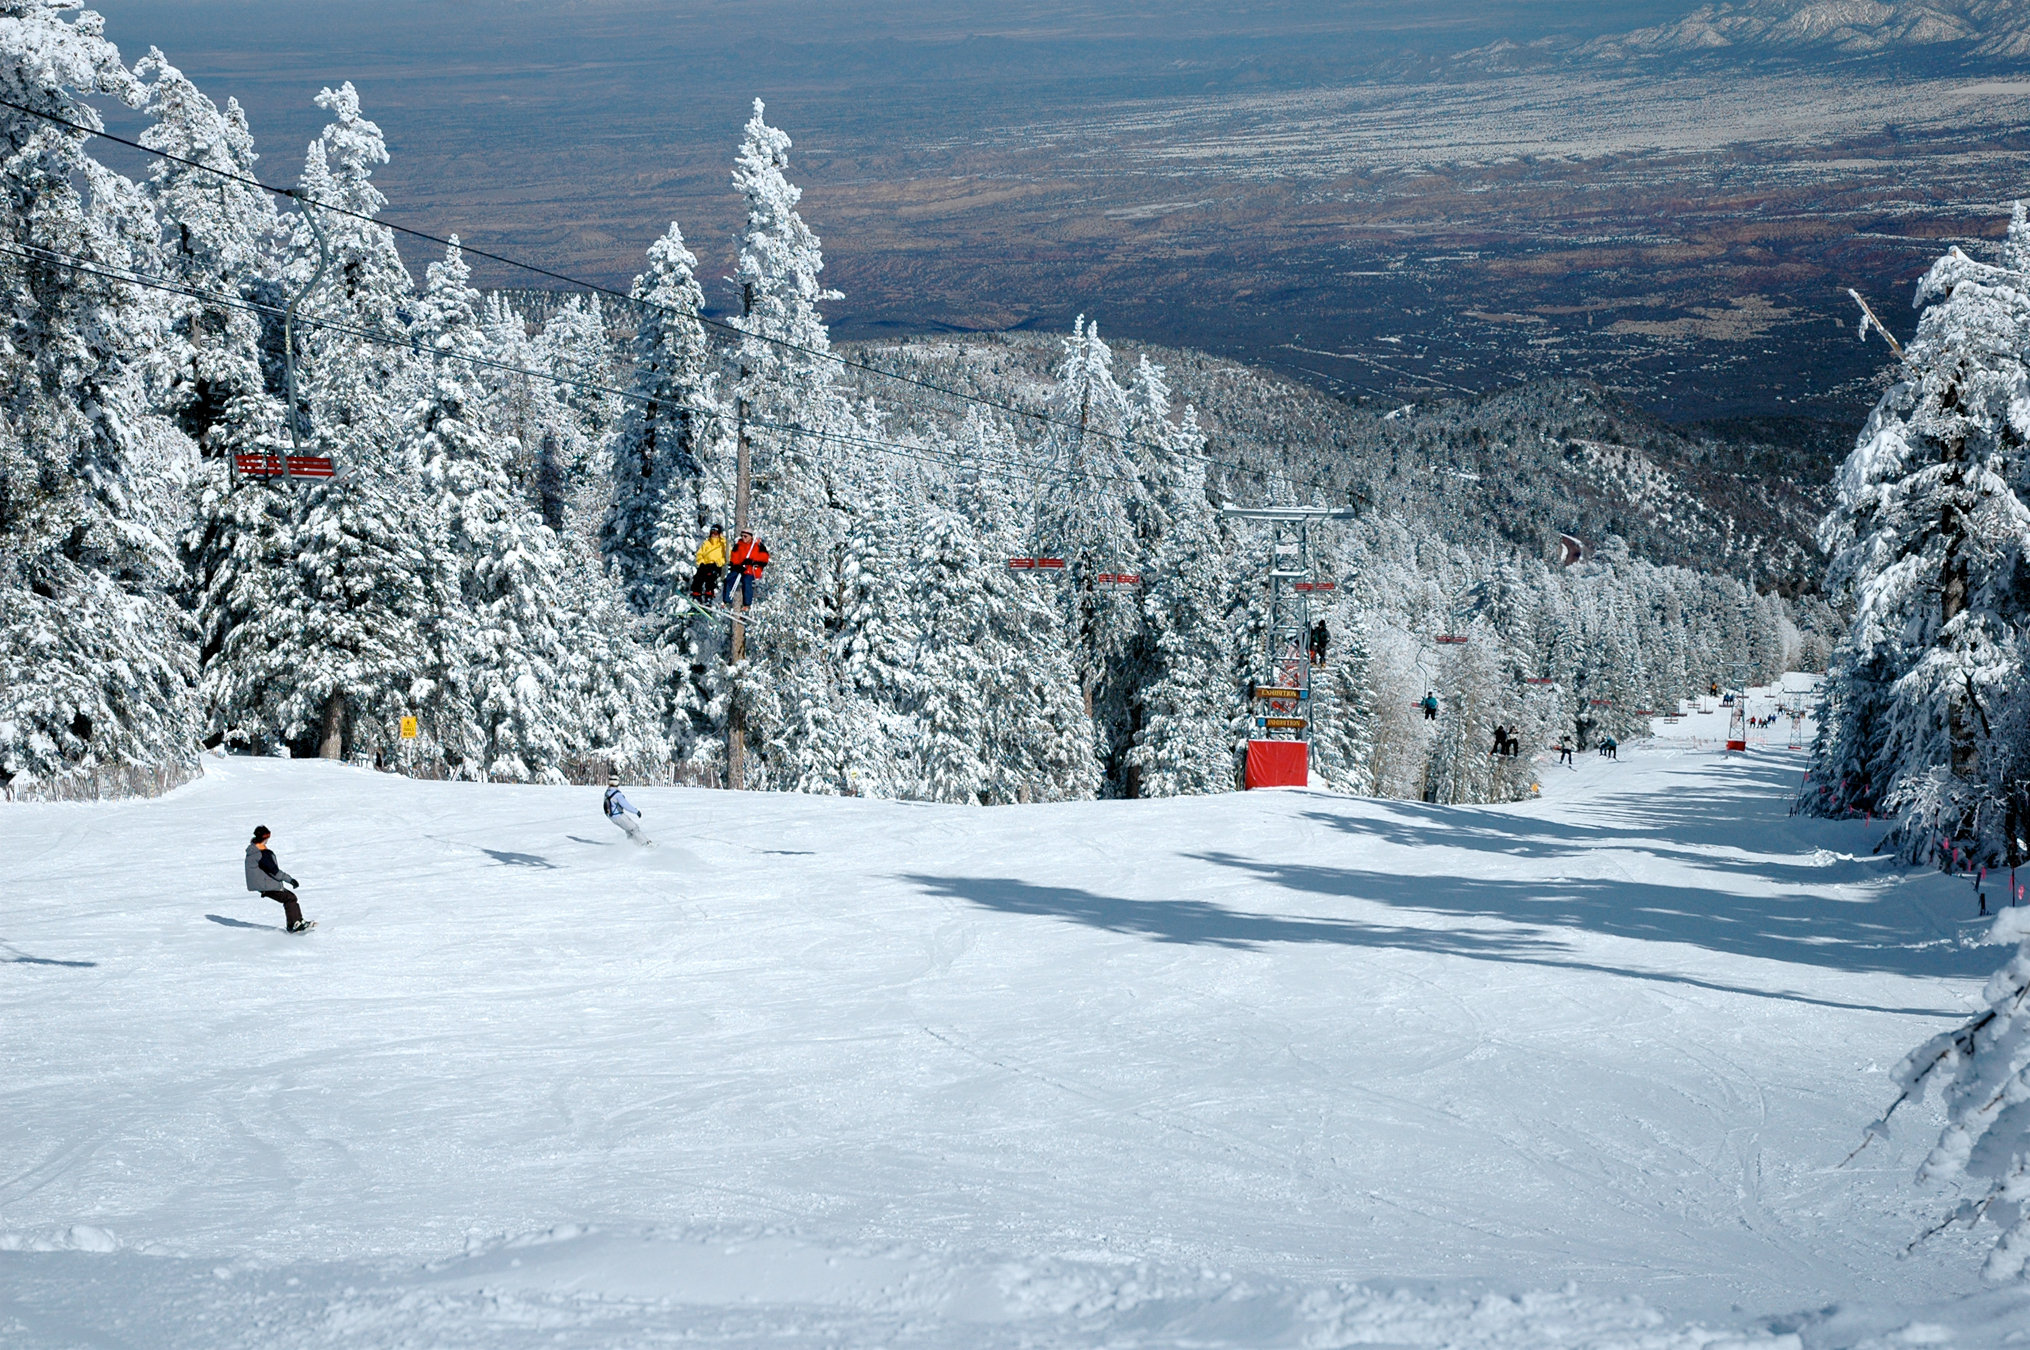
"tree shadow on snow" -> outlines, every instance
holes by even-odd
[[[1349,947],[1413,951],[1513,964],[1580,971],[1840,1009],[1961,1018],[1964,1008],[1892,1007],[1820,998],[1799,993],[1571,959],[1569,944],[1542,936],[1542,929],[1520,927],[1506,931],[1434,929],[1371,924],[1345,919],[1251,913],[1197,900],[1155,901],[1106,896],[1075,888],[1040,886],[1010,878],[946,877],[909,874],[900,877],[931,892],[1002,913],[1052,918],[1153,941],[1246,950],[1287,943],[1324,943]],[[1209,860],[1247,867],[1246,861],[1213,855]]]
[[[1961,947],[1954,939],[1928,929],[1916,910],[1895,900],[1840,900],[1816,891],[1743,895],[1721,887],[1670,885],[1616,877],[1512,878],[1405,876],[1380,871],[1264,861],[1225,853],[1191,855],[1288,889],[1435,913],[1505,920],[1539,930],[1572,929],[1653,942],[1681,943],[1724,953],[1852,972],[1969,978],[1990,972],[1998,960],[1994,951]]]
[[[1600,824],[1548,820],[1513,809],[1390,801],[1371,805],[1358,814],[1322,809],[1306,812],[1304,818],[1347,833],[1412,847],[1447,846],[1522,857],[1551,858],[1575,856],[1618,844],[1666,856],[1696,860],[1701,866],[1768,876],[1791,872],[1826,880],[1825,870],[1806,856],[1832,823],[1788,815],[1799,777],[1791,765],[1739,760],[1715,764],[1707,778],[1713,791],[1699,792],[1700,783],[1671,792],[1606,787],[1587,806]],[[1754,857],[1728,858],[1705,850],[1735,847]],[[1797,862],[1785,862],[1780,855],[1786,847],[1796,850]]]
[[[95,968],[98,963],[94,961],[80,960],[65,960],[33,956],[23,952],[9,943],[0,940],[0,950],[7,954],[0,957],[0,964],[17,964],[75,968]]]

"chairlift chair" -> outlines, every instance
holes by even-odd
[[[283,451],[278,448],[235,454],[232,468],[240,476],[268,482],[278,479],[286,483],[300,479],[329,480],[337,474],[331,457],[306,453],[299,429],[293,325],[299,305],[315,290],[333,263],[327,237],[316,211],[307,208],[317,205],[299,188],[288,193],[303,207],[302,216],[309,223],[319,248],[319,264],[302,289],[292,296],[283,312],[283,345],[286,405],[284,414],[289,436],[289,450]]]

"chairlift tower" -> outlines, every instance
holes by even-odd
[[[1312,622],[1311,597],[1335,589],[1336,582],[1316,577],[1311,531],[1321,521],[1353,518],[1354,509],[1316,506],[1275,507],[1224,507],[1221,513],[1229,518],[1262,522],[1269,530],[1267,561],[1267,618],[1261,662],[1250,689],[1254,726],[1248,749],[1247,786],[1303,786],[1308,780],[1308,737],[1312,697],[1309,637]]]

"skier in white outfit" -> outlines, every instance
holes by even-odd
[[[611,774],[609,778],[603,804],[605,815],[635,843],[646,846],[652,843],[642,828],[640,814],[625,797],[620,790],[618,774]]]

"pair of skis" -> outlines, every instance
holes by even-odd
[[[743,618],[753,613],[752,607],[742,610],[736,610],[728,606],[707,603],[691,597],[686,604],[686,608],[697,615],[722,622],[730,622],[736,618]]]

